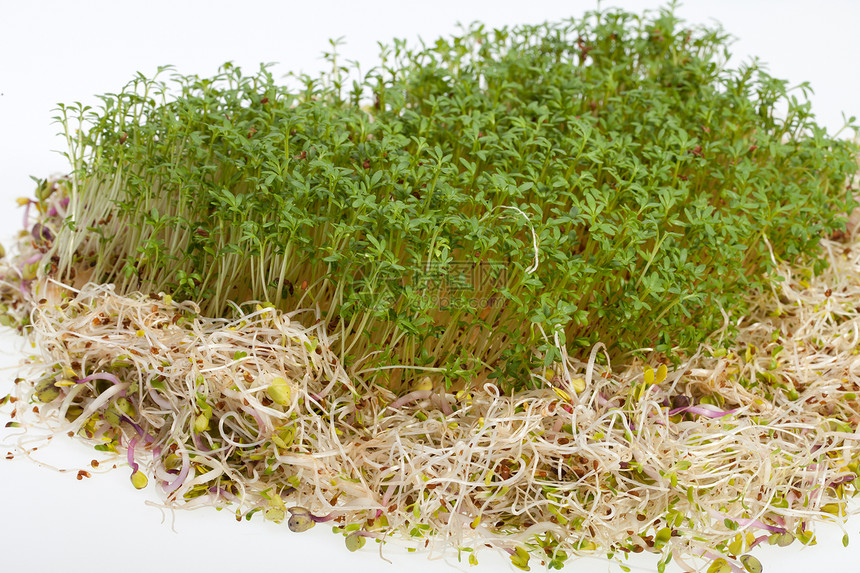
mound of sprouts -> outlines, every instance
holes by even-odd
[[[630,553],[652,552],[661,573],[672,560],[689,571],[709,562],[710,573],[761,572],[757,545],[814,544],[816,522],[845,523],[860,470],[860,240],[849,176],[856,172],[856,145],[830,138],[812,123],[806,106],[793,102],[787,121],[771,115],[786,86],[752,69],[726,73],[713,62],[723,37],[717,31],[682,29],[666,10],[651,21],[612,11],[557,25],[471,33],[414,54],[395,42],[393,64],[369,75],[344,99],[338,67],[324,86],[307,77],[303,95],[278,91],[266,70],[249,80],[232,67],[214,81],[180,77],[180,97],[170,100],[165,84],[140,80],[129,92],[109,97],[93,128],[70,137],[73,174],[40,183],[14,253],[0,264],[3,321],[22,330],[39,352],[2,404],[19,430],[8,457],[34,456],[35,447],[60,432],[77,435],[107,457],[126,462],[132,487],[157,490],[168,508],[228,507],[238,520],[269,519],[297,533],[330,526],[351,552],[392,539],[414,549],[457,552],[474,565],[486,549],[506,552],[514,566],[559,569],[577,555],[598,555],[623,562]],[[389,280],[398,273],[502,255],[510,268],[493,267],[486,288],[508,302],[482,309],[431,309],[426,285]],[[670,147],[644,146],[641,158],[621,150],[648,126],[619,127],[626,103],[672,106]],[[581,118],[544,104],[544,98],[592,80]],[[540,84],[528,61],[581,71],[564,76],[570,85]],[[687,107],[673,90],[697,90],[704,99]],[[605,69],[607,58],[624,56],[630,68]],[[476,181],[494,189],[470,203]],[[566,130],[575,132],[583,147],[567,150]],[[734,121],[723,112],[752,123],[718,135]],[[604,165],[609,157],[628,162],[614,171]],[[276,215],[263,210],[265,202],[280,201]],[[362,109],[365,87],[377,98]],[[736,107],[706,110],[701,101]]]

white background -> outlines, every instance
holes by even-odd
[[[325,66],[318,56],[328,48],[328,38],[346,37],[343,57],[361,61],[365,70],[376,62],[376,43],[396,37],[429,39],[456,31],[456,23],[480,20],[491,26],[542,21],[578,15],[596,6],[594,0],[493,2],[439,1],[417,3],[304,1],[300,2],[190,2],[154,0],[130,3],[114,1],[51,2],[0,0],[0,238],[8,245],[21,220],[13,198],[33,193],[29,177],[67,171],[51,113],[57,102],[97,103],[93,94],[119,90],[138,71],[150,76],[160,64],[174,64],[179,72],[209,76],[228,59],[252,72],[260,62],[280,62],[280,70],[313,72]],[[174,532],[159,510],[144,503],[157,498],[151,487],[140,493],[130,487],[127,467],[78,482],[73,473],[59,474],[26,461],[0,459],[0,567],[7,571],[159,571],[165,569],[204,571],[249,570],[283,571],[313,567],[328,571],[348,567],[353,571],[453,571],[456,564],[385,548],[393,566],[379,559],[374,542],[357,554],[348,554],[341,540],[320,527],[300,536],[263,521],[237,524],[229,513],[210,510],[177,513]],[[810,81],[815,91],[813,104],[820,121],[833,132],[842,125],[842,115],[860,115],[860,1],[818,1],[688,0],[677,12],[693,23],[719,22],[738,39],[734,52],[741,58],[760,56],[774,76],[795,82]],[[860,518],[847,524],[855,543],[843,550],[839,529],[819,530],[819,546],[804,550],[767,548],[759,554],[767,571],[796,572],[851,565],[853,571],[860,557]],[[87,468],[92,451],[69,441],[52,447],[49,454],[74,469]],[[23,355],[19,342],[8,334],[0,340],[0,359],[11,366]],[[506,559],[482,552],[478,568],[459,567],[478,573],[510,568]],[[639,10],[660,5],[654,2],[618,0],[602,4]],[[606,571],[610,566],[594,560],[568,566],[569,571]],[[0,370],[0,396],[9,391],[15,369]],[[653,571],[655,559],[640,562]],[[0,425],[8,421],[8,407]]]

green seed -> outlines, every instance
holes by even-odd
[[[821,507],[821,511],[833,515],[837,516],[842,515],[843,511],[842,510],[842,505],[838,503],[828,503]]]
[[[104,414],[104,418],[110,425],[115,426],[120,426],[120,412],[116,408],[112,406],[106,410]]]
[[[515,553],[510,557],[513,565],[518,568],[525,571],[530,571],[529,563],[530,557],[528,553],[522,548],[518,547]]]
[[[283,429],[276,429],[276,432],[272,436],[272,440],[275,445],[282,449],[287,449],[292,443],[296,433],[292,427],[288,427]]]
[[[786,547],[792,544],[795,539],[794,535],[788,532],[783,533],[775,533],[769,536],[768,541],[770,545],[776,545],[780,547]]]
[[[304,532],[314,527],[315,523],[311,518],[303,515],[292,515],[288,521],[288,526],[291,531],[299,533]]]
[[[671,539],[672,531],[670,527],[666,527],[659,530],[656,534],[654,539],[655,545],[659,544],[660,546],[664,545]]]
[[[275,377],[267,391],[267,393],[274,402],[281,405],[285,405],[290,402],[291,392],[290,388],[286,380],[280,377]]]
[[[131,482],[136,489],[142,489],[146,487],[148,483],[148,479],[144,473],[138,470],[135,470],[130,477]]]
[[[743,551],[744,546],[744,542],[742,538],[739,538],[734,541],[730,543],[728,547],[731,554],[737,555]]]
[[[31,280],[35,279],[37,274],[38,265],[36,262],[31,264],[25,265],[22,271],[22,279],[26,281],[27,280]]]
[[[655,382],[660,385],[666,379],[668,372],[667,368],[665,364],[661,364],[658,368],[656,372],[656,377]]]
[[[723,558],[718,558],[711,564],[706,573],[731,573],[732,569],[728,562]]]
[[[304,532],[314,527],[315,523],[310,512],[307,509],[299,507],[294,507],[289,509],[291,516],[288,521],[288,526],[291,531],[299,533]]]
[[[433,388],[433,383],[430,377],[425,376],[415,385],[414,390],[417,391],[431,391]]]
[[[283,509],[275,507],[266,509],[264,516],[267,520],[272,521],[278,523],[282,522],[286,515]],[[292,529],[292,527],[289,528]]]
[[[132,419],[136,417],[136,412],[134,408],[130,402],[124,397],[121,397],[116,400],[116,408],[128,417]]]
[[[762,573],[763,569],[761,562],[755,557],[751,555],[747,554],[741,556],[740,560],[746,570],[750,573]]]
[[[209,429],[209,424],[210,418],[203,413],[201,413],[195,418],[194,427],[194,431],[199,434]]]
[[[345,537],[345,543],[347,548],[350,552],[354,552],[360,549],[365,545],[366,541],[365,537],[358,532],[354,532]]]
[[[82,407],[78,406],[70,406],[66,412],[66,419],[70,422],[74,422],[84,411]]]
[[[45,378],[38,382],[35,387],[35,397],[39,402],[46,403],[50,402],[60,396],[60,390],[55,386],[55,382],[53,378]]]

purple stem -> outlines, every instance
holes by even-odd
[[[766,524],[760,520],[756,520],[740,518],[733,520],[742,525],[746,525],[754,527],[775,533],[785,533],[788,531],[783,528]]]
[[[329,513],[328,515],[322,516],[316,516],[311,513],[310,518],[316,523],[321,523],[331,521],[335,519],[334,513]]]
[[[105,380],[113,382],[115,384],[119,384],[122,382],[115,375],[107,373],[96,373],[88,376],[84,378],[74,381],[79,384],[88,382],[92,380]]]
[[[123,415],[121,419],[131,425],[139,435],[139,436],[143,438],[147,444],[153,443],[155,438],[151,435],[144,431],[143,428],[128,417]]]
[[[23,216],[23,227],[26,229],[28,226],[28,222],[30,210],[30,207],[32,202],[33,201],[29,200],[26,204]]]
[[[111,428],[110,424],[105,423],[100,426],[98,430],[95,431],[92,437],[93,440],[98,440],[105,434],[107,430]]]
[[[186,455],[182,457],[182,467],[177,477],[173,482],[167,483],[164,487],[165,493],[170,494],[178,489],[188,476],[190,469],[190,458]]]
[[[849,483],[854,481],[856,477],[855,475],[845,475],[829,483],[830,486],[834,486],[846,483]]]
[[[200,437],[196,432],[192,432],[192,440],[196,448],[202,452],[211,452],[211,449],[205,445]]]
[[[230,501],[235,501],[237,497],[225,489],[216,486],[212,486],[208,491],[216,497],[214,498],[222,497]]]
[[[135,462],[134,455],[135,448],[137,444],[139,439],[138,437],[135,437],[130,440],[127,450],[127,460],[129,465],[133,470],[136,474],[140,466]]]
[[[56,204],[52,205],[48,212],[48,217],[53,217],[59,215],[61,216],[65,214],[65,209],[69,203],[69,197],[64,197],[59,203],[59,205]]]
[[[266,427],[266,425],[259,412],[254,408],[250,406],[242,406],[241,409],[253,417],[255,420],[261,433],[263,432]]]
[[[28,265],[33,264],[41,260],[42,256],[42,253],[37,253],[23,261],[23,265]]]
[[[759,520],[755,520],[746,518],[735,518],[729,515],[715,511],[710,511],[711,515],[718,518],[728,518],[741,525],[754,527],[775,533],[786,533],[787,529],[780,527],[767,524]]]

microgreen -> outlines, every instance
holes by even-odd
[[[69,136],[72,182],[39,194],[38,206],[45,212],[62,197],[69,203],[65,216],[39,225],[38,236],[52,237],[57,279],[66,281],[90,266],[89,280],[116,284],[120,292],[170,292],[178,299],[194,299],[210,315],[230,314],[232,301],[263,300],[285,311],[308,305],[320,307],[347,365],[362,359],[364,373],[392,364],[440,368],[447,383],[490,376],[510,390],[535,384],[528,371],[559,361],[559,345],[575,355],[600,340],[609,344],[611,357],[646,347],[668,354],[690,350],[724,323],[723,312],[743,316],[747,293],[768,287],[774,261],[811,257],[821,236],[841,228],[853,200],[844,182],[856,169],[852,146],[817,127],[808,103],[754,62],[727,68],[727,36],[718,28],[688,27],[665,9],[647,17],[611,10],[557,23],[492,30],[475,24],[461,35],[411,49],[401,41],[383,49],[380,65],[366,73],[337,63],[336,42],[327,56],[337,73],[302,78],[298,90],[280,86],[266,65],[250,76],[228,63],[212,78],[180,75],[165,67],[156,78],[137,77],[120,92],[103,96],[99,109],[61,105],[58,119]],[[413,373],[403,369],[385,373],[390,388]],[[357,76],[349,95],[344,95],[343,74]]]

